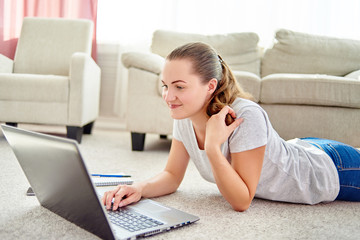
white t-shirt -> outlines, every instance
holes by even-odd
[[[237,98],[231,106],[236,113],[237,118],[242,117],[244,120],[221,147],[222,152],[231,164],[230,154],[249,150],[266,145],[265,153],[262,170],[255,197],[272,200],[299,203],[314,204],[321,202],[332,201],[337,197],[340,188],[338,174],[335,166],[330,157],[323,151],[304,141],[297,139],[286,141],[281,138],[273,128],[265,111],[257,104],[248,100]],[[211,182],[215,183],[210,163],[204,150],[199,149],[192,123],[189,119],[174,120],[173,137],[183,143],[192,160],[203,178]]]

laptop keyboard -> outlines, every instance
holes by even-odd
[[[116,225],[121,227],[131,232],[142,230],[149,228],[165,224],[147,216],[124,209],[121,209],[117,211],[108,211],[108,215],[111,222]]]

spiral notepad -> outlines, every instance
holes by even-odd
[[[131,185],[133,182],[134,181],[130,178],[109,177],[92,177],[92,180],[95,186],[109,186],[126,185]]]

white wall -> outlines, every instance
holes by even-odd
[[[100,105],[100,116],[104,117],[117,118],[124,120],[126,116],[127,93],[128,73],[127,69],[123,65],[121,61],[121,57],[122,53],[129,51],[150,51],[146,48],[140,48],[128,45],[125,46],[118,43],[98,43],[97,46],[97,62],[101,70],[101,82]]]
[[[98,49],[97,62],[101,69],[101,90],[100,97],[101,95],[100,104],[100,115],[106,117],[123,117],[124,113],[121,112],[121,108],[118,107],[121,102],[121,91],[124,90],[124,86],[122,86],[122,82],[119,76],[119,59],[120,57],[118,44],[98,44]]]

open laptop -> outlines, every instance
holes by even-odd
[[[118,211],[106,210],[100,200],[90,176],[81,155],[76,141],[72,140],[29,131],[4,125],[2,125],[3,132],[8,142],[12,148],[37,198],[42,206],[103,239],[132,239],[140,237],[145,237],[198,221],[199,217],[189,214],[161,204],[149,199],[143,199],[137,203],[122,208]],[[135,218],[136,220],[128,220],[128,218]]]

